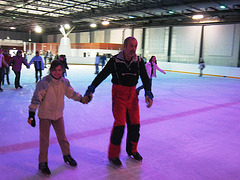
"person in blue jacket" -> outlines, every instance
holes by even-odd
[[[36,83],[39,81],[37,80],[41,80],[42,74],[42,70],[44,70],[44,65],[42,57],[39,55],[39,51],[36,51],[36,55],[33,57],[29,63],[29,67],[32,63],[34,63],[35,71]],[[40,74],[39,79],[38,77],[38,73]]]

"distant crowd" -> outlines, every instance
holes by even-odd
[[[17,50],[12,56],[8,51],[8,50],[0,48],[0,92],[4,91],[3,90],[1,86],[5,84],[5,78],[7,84],[10,85],[9,72],[10,74],[10,66],[12,66],[12,69],[15,75],[15,81],[14,79],[15,89],[22,88],[24,87],[20,85],[20,81],[22,65],[23,63],[29,69],[31,64],[34,64],[35,72],[36,83],[40,80],[42,79],[42,70],[44,70],[44,68],[47,68],[47,60],[50,64],[52,61],[54,56],[54,59],[54,60],[58,60],[62,62],[63,66],[64,66],[63,77],[66,76],[66,69],[69,69],[67,63],[66,57],[64,54],[58,55],[53,56],[52,52],[51,51],[47,51],[42,54],[42,56],[41,57],[39,51],[35,51],[35,56],[31,59],[29,63],[27,61],[27,54],[22,52],[22,50]]]

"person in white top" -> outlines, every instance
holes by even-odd
[[[156,75],[156,70],[157,70],[163,73],[164,74],[166,74],[166,72],[158,67],[157,63],[156,58],[155,56],[152,56],[149,61],[149,62],[145,64],[147,65],[145,65],[147,73],[149,77],[151,86],[152,86],[152,77],[156,77],[154,78],[158,77]],[[137,93],[138,95],[140,91],[140,90],[144,88],[144,86],[142,85],[136,89]]]
[[[0,48],[0,92],[4,91],[3,90],[1,87],[3,75],[3,69],[2,64],[4,64],[7,68],[8,66],[9,65],[5,62],[4,55],[2,53],[2,48]]]

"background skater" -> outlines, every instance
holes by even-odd
[[[205,63],[203,59],[204,58],[200,58],[199,66],[200,72],[199,77],[203,76],[202,75],[202,72],[205,67]]]
[[[15,56],[12,58],[10,60],[8,64],[11,65],[12,65],[12,70],[14,71],[15,75],[15,87],[16,89],[20,88],[24,88],[20,85],[20,80],[22,65],[23,63],[28,69],[29,67],[29,66],[27,62],[25,60],[23,56],[22,58],[22,51],[20,50],[18,50],[16,56]]]
[[[152,78],[155,77],[155,78],[157,77],[156,74],[156,70],[157,70],[163,73],[164,74],[166,74],[166,72],[158,67],[157,63],[156,58],[155,56],[152,56],[149,61],[145,66],[146,66],[147,73],[149,77],[150,81],[151,88],[152,86]],[[137,93],[138,95],[140,91],[140,90],[144,88],[143,84],[142,86],[141,86],[136,89]]]
[[[29,63],[29,67],[32,63],[34,63],[35,71],[36,84],[38,81],[39,80],[41,80],[42,74],[42,70],[44,70],[44,65],[42,57],[39,55],[39,51],[36,51],[36,55],[33,57]],[[39,79],[38,76],[38,72],[39,74]]]

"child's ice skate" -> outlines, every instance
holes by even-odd
[[[39,171],[40,169],[42,173],[45,174],[50,175],[51,173],[51,172],[48,166],[48,162],[41,162],[43,163],[39,163]]]
[[[72,158],[70,154],[66,155],[63,156],[64,162],[74,167],[77,166],[77,162]]]

